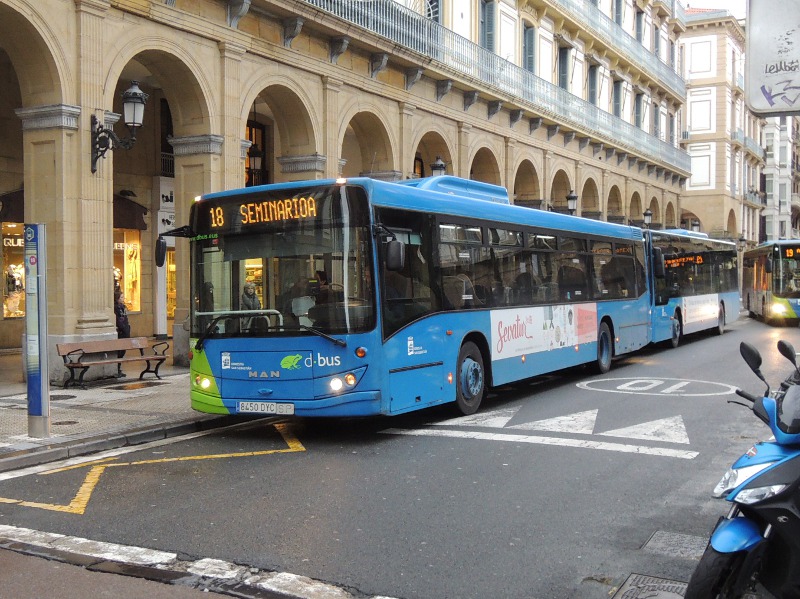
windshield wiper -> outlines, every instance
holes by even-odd
[[[324,338],[332,342],[337,345],[345,348],[347,344],[344,340],[333,337],[322,331],[313,327],[302,324],[299,324],[298,327],[303,330],[306,330],[314,334]]]
[[[195,344],[195,349],[199,351],[202,350],[204,340],[210,336],[214,329],[216,324],[223,318],[228,317],[232,314],[228,312],[217,316],[213,318],[201,336],[200,336]]]

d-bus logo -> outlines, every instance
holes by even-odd
[[[341,356],[326,356],[318,353],[315,361],[313,355],[307,355],[304,359],[302,354],[288,355],[281,360],[280,365],[283,369],[290,370],[296,370],[304,366],[310,368],[316,363],[317,366],[341,366]]]
[[[696,397],[705,396],[726,395],[734,393],[736,387],[728,384],[706,381],[667,378],[655,379],[623,378],[609,378],[578,383],[577,387],[588,390],[614,393],[665,396]]]

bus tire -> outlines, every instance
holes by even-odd
[[[681,319],[680,314],[676,312],[673,319],[672,326],[672,335],[670,340],[670,344],[672,348],[676,348],[679,346],[682,335],[682,323]]]
[[[472,342],[467,341],[463,344],[459,352],[456,382],[456,401],[459,412],[464,415],[474,414],[479,408],[485,392],[486,380],[483,357],[478,347]]]
[[[718,319],[718,324],[716,330],[717,334],[721,336],[724,332],[725,324],[725,312],[724,308],[721,304],[719,308]]]
[[[609,327],[606,322],[601,322],[598,332],[597,339],[597,357],[595,366],[597,371],[601,374],[605,374],[610,370],[613,353],[613,342]]]

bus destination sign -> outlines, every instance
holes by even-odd
[[[793,259],[800,259],[800,244],[795,246],[783,246],[781,247],[783,254],[782,258]]]
[[[222,206],[209,206],[209,224],[211,229],[226,228],[238,228],[244,226],[274,222],[283,222],[291,220],[315,219],[317,215],[316,199],[312,197],[300,197],[287,199],[256,202],[247,202],[239,204],[234,214],[235,222],[231,223],[226,223],[226,212]]]

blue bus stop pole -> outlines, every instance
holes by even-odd
[[[39,438],[50,437],[49,373],[47,339],[46,242],[45,224],[25,224],[24,234],[25,240],[24,252],[25,268],[25,313],[26,335],[25,359],[27,375],[28,436]]]

